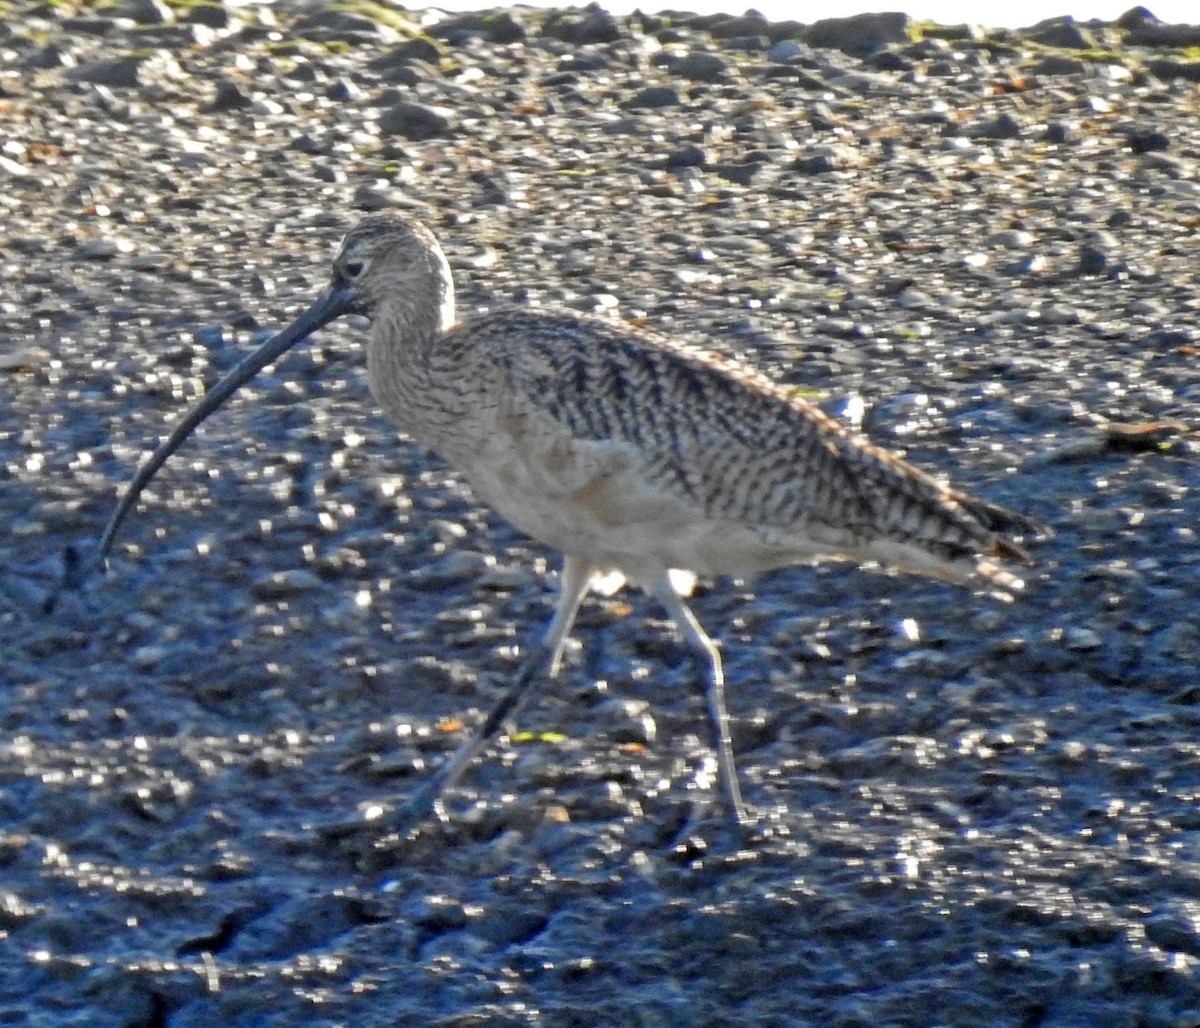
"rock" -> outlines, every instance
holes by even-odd
[[[459,45],[471,38],[482,38],[494,43],[505,44],[517,43],[527,39],[527,30],[512,11],[501,11],[493,13],[467,13],[446,18],[427,29],[429,35]]]
[[[1166,48],[1189,48],[1200,46],[1200,25],[1166,24],[1158,22],[1146,21],[1136,27],[1130,29],[1126,32],[1125,41],[1126,45],[1133,46]]]
[[[694,144],[690,144],[675,149],[666,156],[666,167],[669,169],[687,167],[702,167],[707,163],[708,157],[703,147]]]
[[[766,18],[757,12],[751,11],[744,15],[725,18],[721,18],[708,26],[708,34],[715,39],[730,40],[742,37],[766,37],[769,30],[769,23]]]
[[[1022,135],[1022,128],[1019,122],[1005,110],[991,120],[971,126],[968,130],[969,137],[975,139],[1019,139]]]
[[[815,48],[835,48],[853,56],[864,57],[890,44],[908,42],[909,17],[901,13],[879,13],[818,20],[801,33],[800,39],[809,46]]]
[[[725,162],[718,162],[709,165],[708,170],[725,180],[743,186],[748,186],[751,182],[763,169],[763,164],[756,162],[733,163]]]
[[[679,105],[680,99],[678,92],[674,88],[667,86],[650,86],[641,90],[622,103],[622,107],[629,109],[658,109],[666,107]]]
[[[226,79],[218,82],[216,95],[207,109],[213,112],[219,112],[244,109],[250,106],[252,102],[250,97],[245,94],[237,83]]]
[[[1146,70],[1157,78],[1167,81],[1178,79],[1193,82],[1200,82],[1200,61],[1182,61],[1171,59],[1161,59],[1157,58],[1146,62]]]
[[[75,250],[75,256],[77,260],[98,261],[107,261],[132,252],[133,244],[123,239],[107,237],[100,237],[85,241]]]
[[[1136,127],[1129,130],[1126,134],[1127,144],[1134,153],[1147,153],[1169,150],[1171,143],[1170,138],[1162,131],[1146,127]]]
[[[1114,22],[1115,27],[1127,32],[1141,27],[1148,24],[1159,24],[1159,19],[1144,6],[1135,6],[1124,13]]]
[[[1055,145],[1062,145],[1071,141],[1074,134],[1070,125],[1060,121],[1052,121],[1047,123],[1043,138],[1045,142]]]
[[[342,42],[356,44],[367,44],[393,41],[400,37],[395,29],[365,14],[354,13],[348,10],[324,9],[302,16],[294,25],[292,30],[299,36],[326,42]]]
[[[772,61],[785,62],[795,61],[812,53],[809,49],[796,40],[792,39],[783,39],[771,46],[766,56]]]
[[[0,156],[0,175],[10,180],[27,180],[34,183],[37,179],[34,170],[8,157]]]
[[[682,57],[670,59],[666,65],[673,75],[695,81],[716,82],[723,80],[728,75],[728,63],[720,55],[701,51],[692,51]]]
[[[384,135],[396,135],[415,141],[449,137],[455,134],[455,124],[452,111],[448,108],[402,100],[380,114],[379,129]]]
[[[256,598],[262,600],[277,600],[293,598],[322,588],[321,578],[311,572],[301,568],[270,573],[255,580],[251,586],[251,594]]]
[[[155,81],[181,78],[185,75],[174,57],[164,51],[133,54],[111,60],[85,64],[68,70],[65,74],[71,80],[118,88],[136,88]]]
[[[1069,16],[1045,20],[1025,30],[1023,34],[1028,38],[1045,46],[1075,50],[1096,49],[1097,41],[1090,31],[1080,26]]]
[[[738,51],[750,53],[767,51],[771,45],[770,40],[764,36],[741,36],[726,41],[725,46],[729,51]]]
[[[202,26],[216,30],[223,30],[229,28],[233,23],[233,17],[231,13],[230,6],[222,3],[197,3],[184,6],[183,20],[189,23]]]
[[[1108,263],[1108,253],[1104,248],[1094,243],[1085,243],[1080,250],[1078,269],[1081,274],[1091,275],[1103,273]]]
[[[356,103],[363,97],[363,90],[351,80],[339,79],[327,85],[324,95],[329,99],[341,103]]]
[[[406,65],[415,61],[423,62],[431,66],[436,66],[441,59],[443,51],[432,39],[421,37],[416,39],[408,40],[380,55],[371,59],[369,66],[376,71],[389,71],[400,65]]]
[[[456,583],[475,580],[480,574],[496,565],[495,557],[491,554],[468,550],[455,550],[429,565],[410,574],[410,581],[424,588],[437,589]]]
[[[1088,66],[1084,61],[1063,55],[1050,54],[1040,59],[1030,68],[1030,72],[1035,75],[1048,76],[1073,75],[1082,75],[1088,70]]]
[[[69,32],[92,36],[101,37],[105,36],[121,27],[120,23],[116,18],[80,16],[82,17],[70,17],[63,20],[63,28]]]
[[[138,25],[169,25],[174,24],[176,20],[175,15],[171,8],[160,0],[124,0],[113,10],[116,16],[129,19]]]
[[[1147,939],[1160,948],[1169,952],[1186,953],[1194,957],[1200,956],[1200,911],[1194,903],[1189,903],[1186,911],[1159,912],[1152,915],[1143,922]]]
[[[603,44],[616,42],[623,37],[623,30],[615,17],[599,8],[593,7],[581,16],[575,11],[551,12],[542,29],[543,34],[580,46],[592,44]]]

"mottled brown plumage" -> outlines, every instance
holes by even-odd
[[[346,237],[334,269],[371,262],[360,274],[373,319],[368,365],[374,394],[397,427],[459,468],[485,500],[525,531],[558,550],[637,576],[640,566],[678,568],[702,573],[744,575],[813,558],[875,560],[958,582],[980,574],[1012,589],[1020,583],[981,556],[1029,562],[1005,533],[1029,532],[1034,524],[1022,516],[957,492],[911,465],[856,436],[822,411],[739,362],[644,329],[571,312],[505,307],[436,333],[426,313],[453,297],[449,281],[424,254],[435,242],[423,228],[389,215],[368,219]],[[412,297],[436,298],[421,319],[413,314]]]
[[[258,370],[316,329],[344,313],[365,314],[372,320],[367,363],[372,393],[397,428],[459,468],[480,497],[520,529],[565,555],[558,606],[545,635],[479,733],[460,748],[412,797],[399,823],[407,827],[419,820],[521,703],[542,667],[554,675],[579,602],[593,584],[631,578],[657,598],[680,628],[703,674],[724,797],[735,820],[745,819],[730,746],[719,652],[683,602],[695,573],[742,575],[820,559],[872,561],[947,580],[1016,590],[1023,583],[995,561],[1030,562],[1013,537],[1038,530],[1026,517],[960,492],[853,434],[831,417],[743,364],[672,338],[611,320],[529,307],[499,309],[456,324],[451,271],[433,235],[420,224],[391,214],[367,218],[346,236],[334,260],[331,282],[311,308],[219,382],[140,470],[101,540],[101,559],[138,492],[190,431]]]

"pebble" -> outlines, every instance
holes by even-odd
[[[666,107],[677,106],[680,102],[680,94],[671,86],[650,86],[641,90],[623,102],[622,106],[631,109],[657,109]]]
[[[429,589],[440,589],[452,584],[476,580],[481,573],[495,565],[496,559],[494,554],[468,550],[455,550],[425,567],[414,569],[411,574],[411,582],[415,585]]]
[[[453,113],[449,108],[405,101],[401,101],[382,113],[378,122],[380,131],[386,135],[397,135],[413,141],[422,141],[454,135],[454,122]]]
[[[257,578],[251,586],[251,592],[256,598],[264,600],[277,600],[295,597],[322,588],[321,578],[309,571],[301,568],[276,572]]]
[[[716,83],[726,78],[728,74],[728,65],[726,60],[718,54],[713,53],[693,51],[681,57],[668,60],[667,66],[671,73],[681,78],[710,83]]]

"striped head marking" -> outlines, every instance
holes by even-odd
[[[380,307],[392,302],[426,305],[435,297],[442,316],[442,328],[453,323],[453,285],[449,265],[434,235],[420,223],[395,214],[381,214],[368,217],[348,232],[342,241],[333,261],[331,287],[351,297],[350,312],[373,317]]]

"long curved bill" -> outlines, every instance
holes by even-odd
[[[77,588],[91,572],[104,565],[122,523],[151,479],[201,422],[208,418],[243,384],[294,346],[325,325],[356,309],[352,291],[331,284],[325,288],[313,304],[289,325],[243,359],[186,413],[169,435],[140,467],[122,496],[93,552],[85,560],[71,547],[65,555],[63,582],[45,604],[47,612],[52,610],[59,591],[65,588]]]

